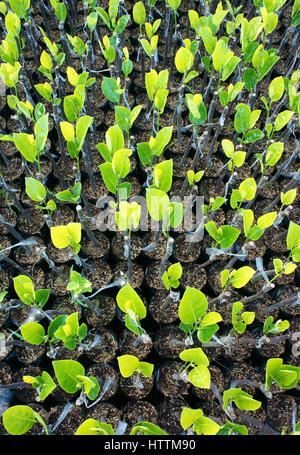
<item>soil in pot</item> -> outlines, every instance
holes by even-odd
[[[111,280],[112,276],[111,267],[107,263],[102,260],[93,259],[87,263],[94,268],[95,274],[92,271],[85,269],[84,275],[86,279],[88,279],[91,283],[93,290],[97,290],[109,284]]]
[[[46,355],[48,357],[52,360],[78,360],[81,355],[82,355],[83,351],[83,350],[80,344],[77,345],[74,350],[71,350],[64,346],[62,342],[60,340],[58,343],[53,344],[53,345],[48,347]]]
[[[177,359],[182,351],[187,348],[185,342],[187,335],[178,327],[174,325],[162,326],[156,333],[154,340],[154,347],[158,355],[159,355],[163,358]]]
[[[158,413],[156,408],[150,403],[144,400],[135,401],[133,400],[127,403],[124,407],[122,411],[122,421],[126,422],[127,426],[125,434],[130,434],[131,431],[134,424],[145,421],[150,422],[158,426]]]
[[[56,226],[57,225],[65,225],[71,222],[74,222],[75,216],[74,210],[70,206],[66,205],[59,205],[52,215],[52,219]]]
[[[45,223],[44,215],[42,211],[37,208],[33,207],[29,207],[26,211],[31,218],[31,222],[21,213],[18,214],[17,220],[17,224],[19,227],[20,231],[26,234],[30,234],[32,235],[39,234],[41,231]]]
[[[287,230],[281,225],[279,225],[277,229],[273,227],[271,227],[265,231],[264,235],[263,236],[264,241],[267,247],[269,247],[271,251],[278,255],[278,253],[284,253],[288,251],[286,242],[287,234]]]
[[[297,404],[296,400],[292,397],[288,395],[284,394],[278,394],[268,401],[267,408],[267,421],[272,428],[276,431],[281,432],[284,426],[286,428],[286,432],[289,433],[293,430],[292,426],[293,416],[293,409],[297,409]]]
[[[264,384],[264,377],[256,371],[250,363],[241,361],[236,361],[229,366],[228,374],[226,375],[225,382],[225,390],[232,387],[236,388],[240,388],[247,393],[254,395],[258,389],[253,385],[243,383],[237,381],[243,381],[245,380],[254,382],[252,383],[259,382]]]
[[[25,249],[21,246],[14,249],[14,256],[16,261],[20,264],[36,264],[41,261],[41,257],[37,251],[37,248],[40,248],[41,250],[45,250],[46,248],[43,241],[41,237],[37,236],[32,236],[27,239],[29,240],[33,240],[37,242],[36,244],[28,245],[31,251],[31,253],[27,253]]]
[[[130,281],[129,279],[129,283],[135,290],[135,288],[139,288],[142,284],[144,277],[144,271],[142,266],[138,264],[134,263],[132,263],[132,277]],[[113,279],[115,280],[124,275],[124,273],[126,277],[128,273],[128,265],[127,261],[120,261],[112,267],[112,271]]]
[[[152,298],[149,304],[148,310],[154,320],[159,324],[170,324],[174,322],[178,319],[178,312],[180,301],[179,295],[177,300],[171,298],[168,291],[157,291]]]
[[[159,366],[156,376],[156,387],[164,396],[169,397],[180,397],[188,394],[191,384],[185,371],[183,371],[184,363],[182,362],[169,361]]]
[[[280,357],[284,354],[286,346],[286,340],[278,341],[274,343],[272,343],[272,339],[277,337],[281,335],[279,334],[268,334],[267,336],[270,341],[269,343],[263,343],[261,347],[259,348],[255,348],[255,350],[259,355],[267,358],[271,358]]]
[[[191,242],[187,242],[185,239],[185,234],[181,234],[177,236],[174,242],[173,254],[177,261],[185,263],[193,262],[198,259],[201,253],[201,244],[200,242],[196,242],[191,245]]]
[[[147,377],[142,374],[135,373],[128,378],[120,377],[120,389],[123,394],[130,399],[137,400],[144,398],[149,395],[153,387],[154,383],[154,375]]]
[[[87,375],[96,377],[99,383],[100,387],[100,391],[101,399],[98,401],[106,401],[110,399],[117,393],[120,379],[120,375],[117,369],[113,365],[107,364],[103,364],[99,363],[91,366],[87,370]],[[99,396],[96,398],[99,399]]]
[[[12,225],[12,227],[15,227],[17,222],[17,214],[11,208],[5,207],[3,208],[1,208],[1,215],[6,222]],[[9,233],[8,229],[5,225],[1,223],[0,226],[0,233],[1,235],[5,235]]]
[[[137,357],[141,360],[145,359],[150,352],[153,346],[152,338],[148,335],[143,335],[139,336],[132,332],[126,328],[121,333],[119,341],[119,349],[120,355],[128,354],[129,355],[133,355]]]
[[[15,352],[19,361],[26,365],[36,363],[34,362],[39,362],[43,357],[45,353],[46,349],[45,345],[41,344],[43,345],[33,345],[32,347],[24,346],[26,347],[16,346],[15,348]]]
[[[117,305],[114,299],[111,297],[99,294],[92,300],[93,305],[97,308],[97,311],[92,308],[84,308],[84,314],[87,324],[91,327],[98,328],[103,326],[107,326],[113,319],[115,317]]]
[[[299,287],[293,284],[289,284],[289,285],[278,286],[278,291],[276,297],[276,302],[280,302],[281,301],[297,295],[299,291]],[[293,305],[293,303],[289,304],[287,304],[281,307],[282,314],[286,317],[292,317],[300,314],[300,305]]]
[[[107,329],[98,329],[95,331],[91,331],[85,338],[83,343],[89,347],[84,352],[87,357],[91,361],[98,363],[103,363],[107,362],[111,360],[115,357],[116,352],[118,348],[118,343],[115,334],[111,330]]]
[[[94,234],[98,243],[98,246],[94,246],[93,242],[90,239],[86,232],[83,232],[81,243],[81,251],[85,257],[94,258],[102,258],[108,254],[110,247],[110,242],[107,236],[100,232],[96,231]]]
[[[161,232],[160,233],[154,251],[143,251],[143,254],[147,257],[151,259],[160,260],[163,258],[166,250],[167,243],[167,239],[165,235]],[[155,241],[156,236],[156,232],[154,232],[150,231],[143,236],[142,241],[142,247],[144,248],[146,247]]]
[[[184,431],[180,423],[180,417],[182,412],[185,407],[189,407],[188,403],[182,398],[165,398],[160,404],[158,408],[158,414],[159,426],[170,435],[179,435]]]
[[[115,236],[113,238],[111,244],[111,249],[114,256],[119,260],[125,261],[126,260],[125,253],[125,247],[124,236],[119,232],[117,232]],[[131,248],[131,259],[134,260],[137,258],[140,253],[142,246],[142,242],[141,237],[136,234],[132,233],[130,242]]]
[[[85,415],[84,409],[74,405],[70,410],[66,416],[62,421],[55,429],[53,428],[58,420],[65,407],[65,404],[58,404],[57,407],[50,411],[48,419],[48,424],[52,430],[54,435],[63,435],[61,436],[70,435],[74,435],[79,426],[83,423]]]
[[[205,287],[205,286],[207,282],[207,275],[205,269],[198,264],[188,264],[183,267],[183,271],[181,279],[181,285],[185,288],[189,286],[197,289],[200,290]]]
[[[159,261],[155,261],[148,266],[146,270],[145,276],[145,280],[150,289],[155,290],[165,290],[165,286],[163,282],[159,277],[160,268],[161,266],[161,262]],[[164,270],[169,270],[167,269],[171,266],[171,262],[167,261],[166,265]]]
[[[59,249],[55,247],[52,243],[48,243],[47,247],[46,252],[50,259],[59,264],[66,263],[72,260],[73,256],[73,250],[71,246],[69,246],[65,248]]]
[[[14,392],[17,399],[23,403],[36,402],[37,392],[29,383],[19,388],[14,389]],[[12,382],[23,382],[23,376],[31,376],[35,377],[40,375],[41,377],[42,369],[38,367],[30,365],[20,368],[13,374],[12,378]]]
[[[67,294],[68,293],[67,288],[70,269],[66,264],[64,264],[59,267],[67,279],[63,279],[56,271],[52,270],[49,271],[46,275],[45,280],[45,284],[46,288],[51,290],[51,294],[55,296],[63,296]]]
[[[117,407],[112,404],[108,402],[99,402],[99,403],[87,410],[85,415],[85,419],[91,418],[103,423],[111,424],[115,432],[121,419],[121,411]]]

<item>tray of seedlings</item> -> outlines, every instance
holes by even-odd
[[[300,252],[299,129],[300,97],[299,86],[300,0],[147,0],[139,1],[117,0],[4,0],[0,5],[0,435],[300,435]]]

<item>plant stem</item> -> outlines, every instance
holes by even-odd
[[[196,167],[199,159],[202,155],[202,150],[206,141],[208,136],[208,132],[204,130],[204,133],[198,138],[196,151],[193,160],[191,164],[191,170],[195,170]],[[186,189],[188,185],[188,177],[186,176],[181,189],[180,194],[180,198],[183,199]]]
[[[76,208],[76,212],[77,210],[78,217],[85,231],[86,231],[89,238],[95,247],[99,247],[99,243],[96,238],[89,226],[86,220],[86,218],[82,210],[82,206],[81,205],[77,205]]]
[[[172,237],[169,237],[168,240],[165,254],[161,262],[159,273],[159,278],[161,279],[163,275],[166,265],[167,262],[169,258],[172,254],[173,250],[174,240]]]

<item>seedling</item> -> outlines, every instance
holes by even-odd
[[[189,369],[188,376],[188,380],[196,387],[207,389],[211,388],[210,387],[210,373],[208,368],[209,364],[209,360],[201,348],[199,347],[185,350],[180,353],[180,359],[184,361],[185,363],[180,372],[181,378]]]
[[[128,145],[129,143],[129,135],[130,129],[137,118],[142,109],[142,105],[139,105],[134,107],[132,111],[131,111],[127,108],[123,106],[116,106],[115,109],[115,119],[117,124],[123,132],[124,131],[127,135]]]
[[[214,222],[215,221],[210,221],[204,225],[206,230],[215,241],[212,247],[217,249],[218,245],[223,249],[227,249],[231,247],[235,242],[240,235],[240,231],[236,228],[229,225],[225,225],[218,228]]]
[[[34,389],[37,389],[39,401],[41,401],[45,400],[47,396],[51,394],[51,393],[56,387],[57,386],[50,375],[50,374],[45,371],[43,371],[41,375],[42,376],[35,376],[37,377],[29,376],[23,376],[23,381],[29,384],[31,384]]]
[[[118,106],[120,103],[121,96],[124,92],[124,89],[121,88],[121,81],[119,77],[116,79],[112,78],[104,77],[101,85],[102,91],[105,96],[111,103],[116,103]]]
[[[224,269],[221,273],[221,283],[223,291],[224,292],[226,291],[229,285],[231,285],[236,288],[239,289],[245,286],[251,279],[255,273],[255,270],[248,266],[244,266],[238,269],[234,269],[231,271],[227,269]]]
[[[93,118],[89,116],[83,116],[78,119],[75,129],[72,123],[66,122],[60,122],[60,125],[63,136],[67,142],[68,151],[72,159],[76,158],[77,162],[77,168],[80,169],[79,162],[79,154],[82,148],[87,132],[93,121]],[[72,108],[72,114],[66,116],[71,121],[75,121],[76,118],[73,114],[74,110]],[[66,110],[66,104],[65,107]]]
[[[77,299],[77,296],[85,292],[92,292],[92,287],[90,281],[89,281],[79,273],[73,270],[73,265],[71,268],[70,275],[70,279],[66,289],[72,293],[72,298]]]
[[[35,307],[42,309],[47,302],[49,298],[50,294],[50,290],[46,289],[40,289],[35,291],[33,282],[28,276],[24,275],[18,275],[17,277],[13,278],[14,286],[15,291],[22,302],[26,305],[32,305]]]
[[[296,196],[297,192],[297,190],[295,189],[291,189],[285,193],[281,192],[280,196],[281,200],[281,204],[280,211],[281,212],[284,206],[288,206],[292,204]]]
[[[277,163],[280,159],[282,155],[284,148],[284,143],[280,142],[273,142],[268,148],[265,154],[261,154],[257,153],[256,156],[257,157],[261,167],[261,174],[263,177],[266,171],[267,167],[276,165]]]
[[[143,302],[138,295],[128,282],[124,287],[120,289],[116,297],[117,303],[119,307],[125,314],[125,324],[128,329],[137,335],[141,335],[147,332],[141,327],[140,320],[146,317],[146,309]]]
[[[180,302],[178,314],[181,322],[180,327],[185,333],[189,334],[189,339],[192,340],[192,336],[196,331],[199,341],[204,343],[209,341],[219,329],[218,322],[222,321],[222,316],[216,312],[207,312],[208,306],[207,300],[204,294],[199,290],[191,287],[187,287]]]
[[[36,206],[41,210],[46,210],[50,216],[56,208],[56,206],[55,202],[51,199],[50,200],[46,202],[45,199],[46,199],[47,191],[44,185],[36,179],[31,177],[25,177],[25,189],[26,193],[33,201],[41,203],[42,202],[46,205],[42,206],[38,205]]]
[[[180,263],[179,262],[174,264],[173,264],[169,267],[167,271],[165,271],[162,277],[162,281],[163,281],[165,286],[168,291],[172,291],[172,288],[176,289],[179,287],[180,283],[179,279],[181,278],[182,274],[182,267]]]
[[[69,202],[77,205],[80,199],[81,195],[82,186],[81,182],[76,182],[78,183],[75,183],[72,189],[73,190],[64,190],[59,192],[55,194],[55,197],[60,201],[65,202]]]
[[[55,247],[59,249],[65,248],[71,245],[73,250],[74,254],[78,254],[80,249],[81,233],[81,223],[70,223],[65,226],[55,226],[50,228],[51,239]]]
[[[239,138],[239,141],[246,144],[256,142],[264,137],[264,133],[258,129],[253,129],[260,116],[262,110],[255,110],[251,112],[251,109],[245,103],[239,103],[236,108],[236,112],[234,120],[234,126],[237,133],[242,134],[242,138]]]
[[[239,189],[233,189],[231,195],[230,200],[230,204],[233,209],[237,209],[237,214],[241,209],[241,207],[244,201],[251,201],[255,198],[257,187],[257,186],[256,182],[254,178],[251,177],[246,179],[239,185]]]
[[[269,333],[277,334],[286,330],[290,327],[290,325],[289,321],[285,320],[278,319],[275,324],[274,322],[273,324],[274,319],[273,316],[269,316],[264,323],[263,330],[264,334],[266,335]]]
[[[132,229],[137,229],[140,219],[141,210],[141,206],[137,202],[133,202],[129,203],[126,201],[121,200],[119,204],[119,211],[115,212],[116,222],[120,230],[124,233],[125,245],[125,256],[128,262],[128,280],[131,280],[132,276],[131,246],[131,241],[130,243]]]
[[[238,334],[243,334],[245,331],[248,325],[252,324],[255,318],[255,313],[253,312],[245,311],[247,312],[242,312],[244,306],[243,306],[242,302],[234,302],[232,308],[232,323],[233,327],[230,332],[230,336],[235,330]]]
[[[230,160],[227,165],[229,170],[233,174],[235,170],[236,166],[238,168],[242,166],[245,160],[246,152],[244,151],[236,151],[235,152],[233,143],[229,140],[226,139],[222,140],[222,147],[225,154]]]
[[[266,379],[265,386],[268,390],[274,380],[278,386],[286,390],[294,388],[297,384],[300,378],[300,367],[288,365],[283,364],[283,360],[279,358],[268,359],[266,366]]]
[[[154,365],[147,362],[138,361],[140,360],[136,356],[130,355],[124,355],[117,357],[120,372],[122,377],[126,378],[131,377],[135,372],[139,376],[141,374],[146,377],[151,377],[154,369]]]
[[[60,340],[68,350],[74,350],[79,343],[87,336],[87,327],[85,323],[79,325],[77,312],[67,315],[61,315],[56,317],[49,325],[47,335],[44,328],[41,324],[34,322],[30,322],[23,324],[20,328],[21,334],[24,340],[34,345],[39,345],[48,342],[51,344],[58,343]]]
[[[216,435],[219,430],[220,430],[221,426],[213,420],[209,418],[204,416],[203,411],[199,409],[184,408],[181,413],[180,423],[184,431],[191,428],[192,432],[196,433],[198,435]]]
[[[63,390],[68,393],[73,394],[81,390],[83,395],[85,395],[91,400],[95,400],[99,394],[100,388],[98,381],[95,377],[91,376],[89,377],[85,376],[85,370],[83,366],[79,362],[72,360],[59,360],[57,361],[53,361],[52,363],[57,381]]]
[[[226,410],[229,405],[234,402],[237,407],[241,410],[254,411],[260,408],[262,403],[260,401],[256,400],[249,394],[243,391],[239,388],[231,388],[224,391],[223,394],[223,409]]]

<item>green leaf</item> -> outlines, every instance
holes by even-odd
[[[135,434],[142,435],[167,435],[166,431],[165,433],[160,427],[150,422],[145,421],[134,424],[130,433],[130,435],[137,435]]]
[[[254,129],[247,132],[243,141],[243,143],[252,143],[257,141],[263,138],[264,137],[264,133],[260,130],[258,129]]]
[[[130,169],[130,161],[128,157],[132,154],[132,150],[130,149],[120,149],[114,153],[112,160],[112,168],[114,173],[120,178],[124,178],[129,173]]]
[[[37,421],[35,414],[32,408],[28,406],[24,405],[13,406],[8,408],[2,415],[3,420],[3,424],[7,432],[12,435],[20,435],[24,434],[32,428],[32,427]]]
[[[179,356],[182,361],[191,363],[195,365],[202,366],[209,366],[209,361],[203,350],[199,347],[200,348],[193,348],[182,351]]]
[[[278,162],[282,155],[284,147],[284,143],[280,142],[274,142],[268,147],[265,159],[267,165],[269,166],[273,166]]]
[[[198,366],[194,368],[190,371],[188,376],[191,383],[196,387],[202,388],[205,389],[210,389],[210,374],[209,370],[206,366],[202,365],[198,365]]]
[[[296,248],[300,247],[300,226],[295,223],[291,221],[290,221],[288,230],[287,239],[287,248],[290,250],[294,250],[292,249]]]
[[[38,150],[36,146],[34,137],[32,134],[20,133],[13,133],[13,140],[17,148],[27,161],[34,163],[36,160]]]
[[[76,393],[78,389],[78,381],[77,376],[85,376],[85,370],[83,366],[79,362],[72,360],[59,360],[52,362],[56,377],[61,388],[68,393]]]
[[[180,319],[183,323],[188,325],[193,323],[197,321],[206,313],[208,305],[207,300],[204,294],[200,290],[188,286],[185,291],[183,296],[180,302],[178,313]]]
[[[91,418],[86,420],[78,427],[74,435],[115,435],[115,433],[111,424],[103,423]]]
[[[220,244],[221,248],[226,249],[233,245],[237,239],[240,234],[239,230],[231,226],[230,226],[225,225],[221,227],[222,232],[222,236],[220,240]]]
[[[190,70],[193,64],[194,60],[194,58],[191,52],[191,51],[184,47],[181,47],[177,52],[175,58],[175,65],[177,69],[180,73],[185,74]]]
[[[171,188],[172,184],[173,164],[173,160],[172,159],[163,161],[155,166],[153,172],[153,181],[156,188],[162,191],[168,192]]]
[[[109,191],[116,195],[117,191],[118,176],[114,173],[112,163],[107,162],[99,166],[103,180]]]
[[[255,196],[257,187],[255,179],[251,177],[246,179],[241,183],[239,187],[239,191],[244,199],[248,201],[252,200]]]
[[[258,218],[257,223],[258,227],[262,229],[265,229],[273,225],[273,224],[277,217],[277,212],[270,212]]]
[[[25,177],[25,189],[26,193],[33,201],[40,202],[44,201],[46,197],[46,190],[43,184],[38,181],[37,179],[29,177]]]
[[[23,324],[20,328],[21,333],[24,339],[31,344],[38,345],[44,343],[45,331],[42,325],[38,323],[34,322],[28,322],[30,323]]]
[[[15,291],[22,302],[26,304],[26,305],[30,305],[35,302],[35,297],[34,286],[32,281],[28,276],[24,275],[20,275],[14,278],[13,277],[14,287]]]
[[[274,123],[274,131],[278,131],[282,129],[290,121],[294,114],[294,112],[289,110],[285,110],[277,115],[277,116]]]
[[[239,133],[245,133],[249,129],[250,123],[251,110],[250,109],[246,104],[241,103],[237,105],[236,110],[234,121],[235,130]]]
[[[127,313],[129,308],[140,318],[142,319],[146,317],[146,309],[143,302],[139,296],[133,288],[127,283],[124,287],[122,287],[118,293],[116,298],[118,306],[123,312]]]
[[[245,266],[240,268],[233,273],[233,277],[231,281],[232,285],[236,288],[241,288],[246,285],[255,273],[255,270],[248,266]]]
[[[187,428],[191,427],[199,418],[203,416],[203,411],[200,409],[193,409],[185,407],[182,411],[180,419],[181,427],[182,425],[183,430],[187,430]]]
[[[101,85],[103,94],[105,95],[107,99],[113,103],[119,103],[120,98],[119,87],[116,80],[112,78],[103,77],[103,80]]]

